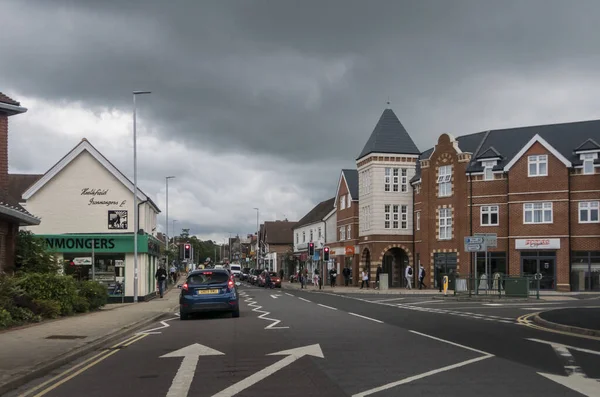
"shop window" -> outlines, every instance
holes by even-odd
[[[571,275],[570,273],[571,287],[572,291],[600,291],[600,251],[576,251],[572,253],[571,266]]]
[[[506,252],[488,252],[487,255],[488,267],[491,279],[493,280],[495,274],[498,273],[501,275],[506,275],[506,265],[507,261],[506,256]],[[478,252],[476,257],[477,269],[477,277],[480,278],[482,274],[486,274],[485,257],[485,252]]]

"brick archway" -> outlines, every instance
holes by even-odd
[[[388,251],[394,248],[398,248],[403,250],[406,254],[408,257],[409,262],[409,266],[413,266],[413,261],[412,252],[405,246],[401,244],[390,244],[383,249],[379,256],[379,263],[381,263],[382,262],[385,255]]]

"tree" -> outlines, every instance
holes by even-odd
[[[15,257],[15,265],[17,272],[26,273],[54,273],[58,271],[60,267],[57,256],[52,251],[48,249],[46,242],[43,238],[38,237],[30,231],[26,231],[20,230],[17,239]]]

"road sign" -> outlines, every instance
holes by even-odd
[[[298,348],[267,354],[271,356],[277,355],[286,357],[244,379],[216,394],[212,397],[230,397],[240,393],[241,392],[266,378],[305,356],[311,356],[319,358],[325,358],[319,344],[315,344]]]
[[[183,358],[182,362],[167,394],[167,397],[187,397],[196,369],[200,356],[206,356],[225,355],[223,353],[208,347],[195,343],[191,345],[164,355],[160,358],[173,358],[178,357]]]
[[[482,236],[468,236],[470,237],[465,237],[464,240],[465,245],[470,244],[483,244],[484,242],[484,237]]]
[[[484,252],[485,250],[485,246],[482,244],[465,244],[465,251],[468,252]]]
[[[484,239],[488,248],[497,248],[497,234],[495,233],[475,233],[474,236],[477,237],[484,237]]]

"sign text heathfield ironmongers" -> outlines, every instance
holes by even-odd
[[[109,189],[102,189],[86,188],[82,188],[80,195],[83,196],[93,196],[89,200],[88,205],[118,206],[121,207],[126,206],[127,200],[120,201],[116,200],[96,199],[96,196],[105,196],[109,193]]]

